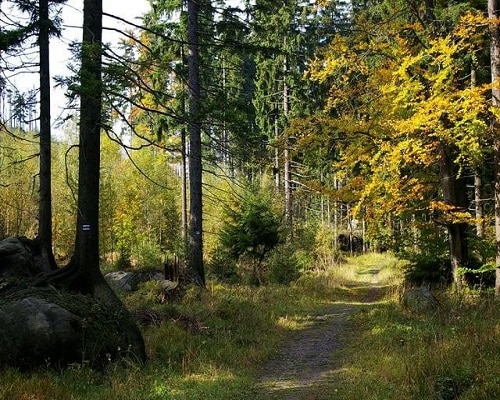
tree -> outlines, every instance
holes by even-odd
[[[258,0],[251,9],[252,13],[251,25],[253,29],[251,43],[258,43],[255,50],[255,61],[256,67],[253,103],[260,135],[265,138],[273,154],[268,155],[267,163],[273,158],[272,165],[276,186],[283,195],[286,221],[292,227],[292,217],[300,205],[294,206],[293,195],[299,185],[297,167],[301,164],[300,151],[294,151],[294,142],[298,132],[289,129],[294,120],[313,113],[322,107],[321,100],[326,94],[321,92],[321,87],[312,81],[302,79],[315,50],[330,40],[334,34],[345,27],[348,21],[345,1],[318,2],[314,4],[294,0],[277,2],[263,0]]]
[[[220,241],[223,247],[228,250],[231,255],[236,261],[243,256],[248,256],[252,259],[253,267],[252,272],[255,282],[262,283],[263,276],[262,269],[262,264],[266,256],[277,246],[280,241],[280,222],[276,212],[273,208],[271,194],[260,191],[255,187],[250,187],[242,198],[231,208],[227,209],[227,220],[220,233]]]
[[[50,18],[50,4],[60,4],[66,0],[33,0],[14,3],[21,13],[28,13],[30,23],[8,32],[2,32],[6,39],[5,50],[10,46],[19,47],[24,45],[31,35],[36,35],[40,52],[39,62],[40,70],[39,76],[40,82],[40,131],[39,135],[40,141],[39,204],[39,225],[38,240],[43,260],[44,270],[49,271],[55,269],[56,265],[52,251],[52,215],[51,192],[52,188],[51,179],[51,132],[50,109],[50,89],[49,46],[50,36],[59,35],[58,20]],[[19,105],[17,113],[19,113],[19,126],[23,126],[27,119],[29,129],[33,127],[35,119],[31,109],[34,105],[34,99],[27,102],[24,96],[19,95]]]
[[[0,51],[7,52],[14,50],[20,46],[36,31],[37,27],[36,21],[32,19],[29,23],[25,25],[18,23],[13,23],[13,19],[11,18],[6,19],[2,18],[2,24],[5,26],[0,33]],[[33,10],[33,3],[28,1],[29,2],[17,2],[17,5],[21,11],[28,11]],[[5,29],[6,26],[12,29]],[[5,15],[2,11],[2,17]]]
[[[52,249],[52,196],[51,141],[51,120],[50,109],[51,103],[49,43],[51,32],[58,34],[59,32],[49,18],[49,0],[39,0],[38,16],[39,22],[40,73],[40,163],[39,216],[39,226],[38,239],[42,256],[44,268],[49,271],[57,268]]]
[[[472,221],[466,197],[466,172],[482,161],[484,146],[488,136],[484,118],[487,113],[484,84],[473,87],[469,84],[471,59],[480,53],[484,23],[479,13],[466,13],[459,5],[454,9],[456,15],[432,8],[432,2],[428,2],[420,8],[405,8],[401,3],[393,9],[387,3],[381,8],[368,9],[355,20],[359,27],[349,35],[338,35],[323,56],[312,63],[320,68],[313,72],[314,78],[325,83],[331,88],[325,110],[332,119],[325,127],[329,131],[339,157],[337,165],[345,180],[343,194],[347,189],[357,205],[353,209],[359,215],[369,216],[373,227],[383,218],[402,218],[405,214],[413,218],[425,209],[429,210],[424,218],[447,227],[449,235],[449,252],[456,285],[460,285],[459,267],[467,266],[469,257],[466,231]],[[386,21],[384,31],[379,30],[380,20]],[[460,16],[460,20],[450,20],[449,14]],[[441,186],[441,196],[434,190],[437,184]],[[306,135],[304,144],[312,138]]]
[[[37,174],[38,166],[37,159],[38,149],[35,137],[31,134],[26,134],[23,141],[1,129],[0,162],[0,200],[4,206],[0,211],[0,237],[24,235],[28,237],[35,235],[37,229],[36,220],[37,201],[33,197],[33,177]]]
[[[90,294],[108,309],[113,315],[121,317],[124,325],[121,334],[124,343],[131,346],[131,350],[139,360],[145,360],[145,350],[141,333],[122,303],[107,283],[100,270],[99,259],[99,199],[100,165],[100,146],[102,123],[102,63],[101,59],[102,45],[102,0],[84,0],[83,36],[81,53],[80,86],[79,166],[75,250],[69,265],[48,275],[41,279],[42,283],[48,282],[58,283],[85,294]]]
[[[189,91],[189,174],[190,196],[190,218],[189,231],[190,235],[189,250],[189,268],[195,282],[201,286],[205,286],[205,279],[203,263],[203,232],[202,189],[202,158],[200,108],[199,54],[198,43],[198,2],[194,0],[188,0],[188,63],[189,77],[188,81]]]
[[[494,117],[491,125],[493,137],[494,173],[495,221],[496,255],[495,264],[496,268],[495,292],[498,297],[500,294],[500,124],[499,120],[500,98],[500,26],[499,22],[500,18],[500,1],[496,0],[488,0],[488,14],[490,19],[491,39],[490,53],[491,61],[492,102]]]

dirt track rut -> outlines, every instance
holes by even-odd
[[[335,399],[335,392],[334,388],[335,376],[342,367],[341,351],[348,340],[352,340],[350,333],[349,317],[356,311],[374,304],[383,294],[382,288],[378,286],[377,271],[371,271],[368,282],[364,282],[352,287],[353,292],[359,293],[355,299],[345,302],[335,303],[309,316],[306,322],[307,328],[292,332],[275,356],[263,367],[258,376],[257,391],[257,399],[302,400],[312,400]]]

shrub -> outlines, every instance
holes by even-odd
[[[288,284],[296,280],[300,277],[300,271],[301,267],[297,256],[291,245],[285,245],[277,248],[271,253],[267,261],[268,267],[268,271],[267,276],[270,283]]]
[[[239,279],[236,262],[229,252],[226,249],[218,247],[215,251],[211,259],[207,265],[207,272],[218,280],[223,282],[232,283],[236,283]]]
[[[427,285],[436,286],[441,286],[450,284],[452,280],[451,265],[450,261],[448,257],[415,257],[408,265],[405,270],[405,279],[406,283],[415,286]]]
[[[162,255],[159,246],[156,246],[149,242],[145,242],[137,248],[137,264],[141,269],[148,268],[158,268],[162,263],[161,259]]]
[[[277,213],[273,207],[270,194],[265,192],[256,192],[251,188],[240,201],[236,204],[234,208],[227,210],[227,219],[220,233],[219,238],[222,248],[230,254],[236,262],[244,258],[249,258],[249,264],[252,270],[253,278],[257,283],[261,283],[263,272],[263,262],[268,253],[274,249],[280,241],[280,220]]]

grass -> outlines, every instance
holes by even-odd
[[[458,298],[442,292],[439,297],[441,306],[437,313],[424,315],[413,315],[402,310],[397,301],[401,263],[389,255],[372,254],[351,259],[346,265],[311,271],[291,286],[268,286],[258,287],[212,284],[203,293],[191,288],[181,302],[173,304],[160,304],[155,301],[157,288],[152,284],[146,285],[138,292],[123,299],[132,310],[146,310],[162,319],[162,324],[144,327],[143,331],[150,360],[145,366],[111,363],[105,371],[92,371],[84,365],[74,365],[63,371],[54,371],[50,367],[26,375],[11,369],[0,372],[0,399],[10,400],[105,399],[166,399],[179,400],[236,399],[243,400],[256,398],[254,373],[270,356],[289,331],[304,328],[309,313],[334,302],[355,302],[368,293],[368,288],[362,282],[375,275],[379,286],[388,286],[385,299],[365,306],[351,317],[349,341],[342,353],[341,367],[332,372],[332,380],[312,388],[310,398],[319,399],[480,399],[494,399],[500,391],[500,308],[494,299],[469,295]]]
[[[500,312],[498,301],[492,298],[483,298],[472,293],[458,297],[446,292],[437,293],[440,305],[436,312],[423,315],[414,315],[402,309],[397,300],[398,291],[393,291],[387,300],[376,304],[353,317],[352,324],[357,340],[346,349],[344,363],[336,378],[336,395],[341,399],[383,399],[476,400],[497,398],[500,391],[500,378],[498,374],[500,367]]]

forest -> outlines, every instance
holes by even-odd
[[[286,319],[294,306],[307,314],[346,283],[347,264],[361,276],[371,275],[362,263],[373,258],[399,280],[390,297],[410,286],[434,289],[443,308],[456,301],[469,312],[478,313],[500,295],[500,1],[420,0],[245,0],[230,2],[215,0],[149,0],[149,8],[132,20],[103,12],[103,0],[82,0],[81,39],[67,44],[71,52],[66,75],[52,75],[51,54],[58,51],[54,44],[68,26],[62,15],[67,0],[4,0],[0,4],[0,240],[0,367],[26,369],[70,366],[64,382],[83,372],[90,383],[107,379],[81,370],[87,365],[100,371],[111,362],[150,363],[148,381],[162,356],[170,363],[174,377],[195,371],[203,340],[203,314],[218,318],[214,324],[230,337],[238,328],[223,325],[248,313],[241,327],[258,326],[270,346],[254,357],[257,363],[266,359],[277,344],[269,327],[272,314]],[[497,385],[479,394],[461,397],[480,377],[435,372],[437,377],[432,389],[423,384],[404,398],[488,398]],[[16,338],[18,331],[31,332],[30,314],[46,306],[48,316],[67,321],[66,328]],[[122,391],[115,397],[93,397],[86,388],[69,386],[83,398],[206,398],[203,393],[179,395],[162,388],[157,394]],[[140,282],[137,292],[123,294],[106,277],[119,271],[135,278],[164,272],[164,280]],[[162,320],[188,323],[187,332],[197,339],[182,349],[169,346],[187,341],[175,324],[166,328]],[[66,94],[63,116],[51,115],[54,86]],[[124,388],[132,375],[113,369],[113,384]],[[60,385],[37,398],[69,398]],[[245,336],[238,342],[250,353],[263,344]],[[102,39],[105,31],[119,31],[120,40],[111,44]],[[245,379],[219,398],[231,398],[248,383]],[[8,368],[6,381],[15,386],[22,377]],[[19,82],[30,78],[37,88],[23,91]],[[251,309],[265,306],[269,298],[265,318]],[[0,396],[25,397],[0,389]],[[415,376],[403,378],[416,387]],[[389,319],[394,311],[376,314]],[[26,322],[11,323],[13,316]],[[497,324],[489,332],[500,333]]]

